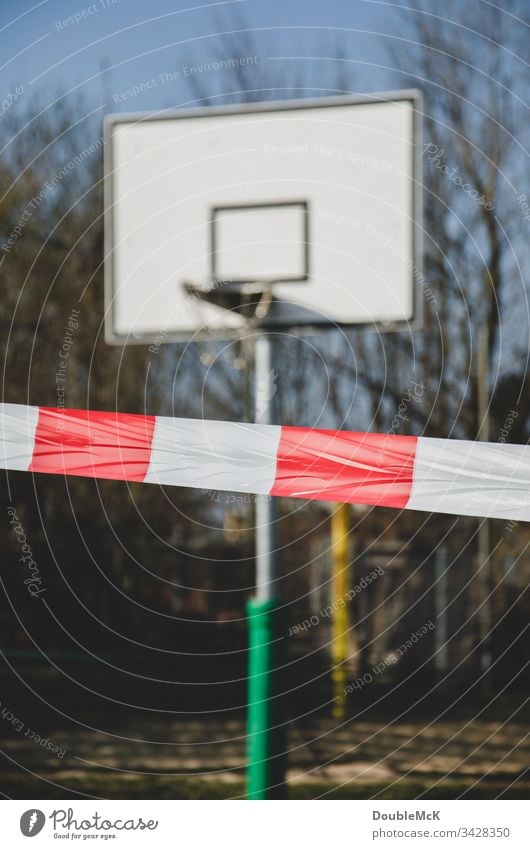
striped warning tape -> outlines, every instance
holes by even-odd
[[[405,508],[462,515],[485,516],[528,521],[530,517],[530,446],[509,445],[381,434],[172,418],[166,417],[0,404],[0,468],[11,470],[72,475],[239,492]]]

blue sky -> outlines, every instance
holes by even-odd
[[[18,85],[48,101],[60,90],[71,90],[84,97],[93,108],[101,107],[103,111],[125,111],[163,108],[187,101],[190,93],[184,79],[186,66],[211,62],[224,52],[227,57],[232,55],[228,36],[219,33],[230,31],[235,13],[240,13],[245,24],[255,32],[262,60],[277,63],[285,56],[332,56],[337,39],[345,47],[349,67],[355,70],[355,89],[368,91],[380,90],[400,83],[391,73],[380,66],[385,60],[383,40],[376,34],[392,26],[392,13],[389,4],[364,0],[336,0],[326,3],[319,0],[248,0],[237,2],[200,2],[196,0],[76,0],[21,0],[3,0],[0,4],[0,39],[2,60],[1,93],[3,98]],[[314,85],[325,81],[330,72],[329,60],[291,59],[293,68],[303,63],[312,68]],[[122,92],[143,86],[145,90],[133,96],[118,97]],[[216,85],[223,89],[222,74],[217,74]],[[158,80],[156,85],[145,85],[153,79]]]

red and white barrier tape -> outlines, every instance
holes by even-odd
[[[83,476],[199,488],[394,507],[463,515],[484,516],[530,521],[530,446],[510,445],[379,434],[199,420],[0,404],[0,469]]]

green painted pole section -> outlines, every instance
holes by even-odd
[[[247,761],[247,800],[285,798],[285,732],[283,703],[285,699],[282,672],[285,638],[282,625],[283,617],[274,600],[264,601],[253,599],[246,603],[249,629]]]

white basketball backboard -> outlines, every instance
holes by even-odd
[[[420,277],[420,146],[419,93],[408,91],[360,98],[340,97],[180,111],[158,115],[107,115],[105,172],[106,210],[106,337],[108,342],[149,342],[162,335],[165,341],[195,338],[197,333],[229,338],[245,330],[245,319],[236,311],[228,311],[216,302],[218,293],[241,283],[273,283],[274,302],[268,319],[276,324],[308,328],[331,324],[394,327],[419,320],[418,281]],[[190,294],[190,284],[207,292],[208,301]]]

